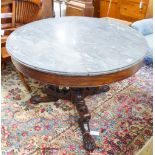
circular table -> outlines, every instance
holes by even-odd
[[[6,47],[16,68],[22,73],[28,76],[49,84],[44,91],[47,95],[46,97],[42,98],[38,96],[32,96],[31,101],[33,103],[37,103],[51,100],[56,101],[60,98],[63,99],[69,99],[74,103],[79,113],[80,117],[78,122],[83,134],[83,139],[85,150],[91,151],[95,149],[95,144],[94,140],[90,134],[89,121],[91,116],[85,103],[84,99],[87,95],[91,95],[95,93],[105,92],[109,90],[107,84],[124,79],[134,74],[141,66],[142,62],[147,50],[147,44],[142,35],[135,30],[126,25],[107,18],[72,17],[62,17],[64,18],[46,19],[28,24],[19,28],[10,35],[7,40]],[[59,89],[59,85],[64,88]]]

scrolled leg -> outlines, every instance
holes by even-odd
[[[78,123],[83,135],[83,140],[84,148],[88,151],[92,151],[97,147],[93,138],[90,134],[89,120],[91,119],[91,115],[89,111],[87,106],[86,106],[84,98],[90,95],[98,94],[101,93],[109,91],[110,87],[107,85],[105,85],[101,87],[97,87],[75,88],[70,88],[64,87],[60,88],[57,86],[47,85],[45,88],[44,86],[43,93],[47,95],[43,97],[42,97],[38,95],[32,96],[30,100],[31,103],[33,104],[37,104],[41,102],[45,102],[56,101],[59,99],[63,99],[73,101],[71,102],[75,105],[80,117],[78,121]]]
[[[36,96],[32,96],[30,99],[31,104],[38,104],[44,102],[48,102],[57,101],[57,99],[51,96],[44,96],[42,97],[38,95],[34,95]]]
[[[83,135],[83,139],[84,147],[87,151],[93,151],[96,147],[96,146],[95,142],[93,138],[90,134],[89,119],[90,121],[91,116],[85,103],[84,99],[83,99],[82,95],[79,95],[79,93],[76,97],[75,101],[76,107],[80,117],[78,121],[78,123]]]
[[[30,101],[32,104],[36,104],[44,102],[55,102],[59,99],[67,99],[69,100],[71,95],[70,92],[70,90],[65,89],[67,88],[59,89],[59,87],[48,85],[44,87],[43,90],[42,90],[45,95],[46,93],[46,96],[43,96],[43,97],[39,95],[32,96],[30,100]]]

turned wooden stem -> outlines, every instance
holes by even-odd
[[[96,147],[96,146],[95,142],[93,138],[90,134],[89,120],[91,119],[91,114],[89,112],[87,105],[85,103],[84,96],[85,96],[84,94],[85,90],[77,92],[76,93],[78,94],[75,94],[75,104],[80,117],[78,121],[78,123],[83,135],[83,139],[84,147],[87,151],[93,151]]]

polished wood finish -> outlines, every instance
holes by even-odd
[[[125,20],[133,22],[138,20],[146,18],[145,17],[147,12],[147,8],[148,6],[149,0],[117,0],[101,0],[100,3],[100,17],[104,17],[108,16],[111,17]]]
[[[13,0],[13,27],[20,25],[22,25],[33,21],[37,19],[35,18],[38,18],[39,12],[41,9],[41,1],[34,2],[27,0]]]
[[[9,24],[5,24],[3,25],[2,23],[2,27],[7,27],[7,29],[3,30],[1,30],[1,34],[3,31],[3,36],[1,36],[1,61],[2,69],[6,67],[7,60],[8,61],[10,61],[11,58],[7,51],[5,45],[6,47],[6,42],[7,38],[12,31],[14,31],[14,28],[8,28],[11,26]]]
[[[2,13],[1,16],[1,28],[3,31],[3,29],[12,27],[12,13]]]
[[[9,35],[18,27],[25,24],[29,23],[33,21],[45,18],[53,17],[53,1],[51,0],[10,0],[12,1],[6,0],[8,1],[2,1],[2,8],[1,6],[3,12],[1,15],[1,26],[3,33],[3,34],[1,37],[1,56],[2,68],[4,68],[6,67],[6,63],[9,59],[10,61],[10,56],[7,52],[5,46],[6,40]],[[27,83],[25,79],[23,74],[19,72],[19,76],[24,85],[28,91],[31,91],[31,89]]]
[[[2,8],[2,13],[1,17],[2,29],[10,27],[16,27],[21,25],[26,24],[33,21],[42,19],[51,17],[55,16],[53,14],[53,1],[51,0],[13,0],[11,1],[3,1],[2,4],[1,8]],[[7,5],[9,8],[8,10],[3,9],[4,8],[6,7]],[[11,9],[10,6],[10,4],[11,5]],[[9,21],[9,25],[8,23]]]
[[[130,2],[126,2],[125,0],[122,0],[120,3],[120,17],[124,19],[125,18],[132,18],[137,20],[145,18],[146,11],[147,7],[147,3],[146,1],[145,4],[143,0],[142,7],[143,8],[140,8],[140,4],[139,1],[133,0],[132,2],[128,1]]]
[[[114,73],[92,76],[66,76],[55,74],[43,72],[36,69],[33,69],[27,66],[12,58],[13,63],[18,71],[24,74],[26,74],[25,75],[45,83],[49,83],[51,85],[48,85],[44,88],[43,93],[47,95],[45,96],[38,96],[40,95],[31,96],[30,103],[32,104],[36,104],[46,102],[55,102],[60,99],[70,100],[75,106],[79,115],[78,123],[82,133],[84,148],[88,151],[93,151],[96,147],[96,145],[93,137],[91,136],[90,131],[89,122],[91,118],[91,115],[86,104],[85,103],[85,97],[87,96],[109,91],[110,87],[106,84],[121,80],[126,78],[132,75],[136,72],[138,71],[142,64],[142,61],[132,66],[127,69],[123,69],[122,71],[118,71]],[[60,106],[58,105],[55,104],[56,106]],[[60,88],[61,85],[61,90]],[[99,87],[96,86],[101,86]]]
[[[146,14],[145,18],[153,18],[153,0],[149,0],[149,1]]]
[[[51,84],[60,86],[77,87],[89,87],[100,86],[121,80],[122,80],[132,75],[138,71],[142,64],[142,61],[127,69],[123,69],[122,71],[118,71],[115,73],[106,74],[95,76],[66,76],[49,73],[44,72],[40,71],[30,68],[27,66],[22,64],[16,60],[12,58],[13,63],[17,69],[18,70],[25,75],[40,81]]]
[[[1,13],[12,12],[12,0],[2,0],[1,3]]]
[[[93,0],[94,12],[93,16],[96,17],[100,17],[100,0]]]
[[[2,9],[3,11],[3,13],[1,15],[1,26],[3,33],[3,34],[1,38],[1,42],[6,42],[6,40],[9,34],[15,30],[16,28],[20,26],[39,19],[48,18],[53,16],[53,5],[52,0],[10,0],[12,1],[6,0],[7,1],[2,1],[2,6],[1,8],[3,8],[9,5],[9,8],[11,4],[11,9]],[[9,54],[6,54],[7,53],[5,48],[3,45],[2,54],[2,62],[9,59],[6,59],[6,55],[10,58]],[[6,12],[7,11],[9,12]]]
[[[110,17],[103,17],[105,18],[117,21],[125,24],[129,26],[133,23],[125,20],[123,20],[119,19]]]
[[[36,20],[30,16],[29,16],[32,12],[32,16],[33,14],[32,10],[33,7],[34,12],[36,10],[36,6],[40,4],[41,3],[36,3],[36,1],[33,3],[28,0],[26,2],[23,0],[24,1],[18,0],[13,0],[12,3],[12,12],[10,13],[11,12],[6,13],[6,12],[1,14],[1,32],[3,32],[3,34],[1,34],[1,41],[3,44],[3,45],[1,44],[2,54],[1,52],[2,66],[5,66],[6,62],[6,61],[10,59],[10,55],[7,52],[5,46],[4,47],[7,38],[10,34],[12,32],[16,29],[17,26],[22,25],[31,21]],[[1,6],[4,6],[10,4],[10,1],[7,1],[7,4],[6,2]],[[37,14],[34,14],[35,19],[37,17]],[[26,18],[28,15],[29,17],[30,18]],[[29,3],[27,5],[25,3]],[[27,8],[26,8],[26,6],[29,7]],[[38,8],[40,10],[39,6]],[[24,4],[22,5],[23,2]],[[29,8],[31,8],[31,9],[28,9]],[[18,4],[19,2],[20,4]],[[28,13],[29,11],[29,14]]]
[[[75,98],[75,102],[76,108],[78,112],[80,117],[78,121],[78,123],[83,135],[83,138],[84,148],[89,151],[93,151],[96,147],[96,146],[95,142],[93,138],[90,134],[90,131],[89,122],[91,118],[91,115],[86,104],[85,103],[84,96],[83,98],[82,93],[77,92],[77,94]]]
[[[53,0],[16,0],[17,1],[20,1],[21,4],[23,4],[22,7],[22,9],[27,9],[25,8],[31,9],[31,7],[28,8],[28,4],[27,7],[25,4],[30,2],[31,3],[36,4],[36,5],[40,3],[42,4],[42,11],[41,16],[40,14],[41,19],[51,17],[55,16],[54,15],[53,12],[54,14],[53,4]],[[15,1],[15,0],[3,0],[1,2],[1,13],[12,12],[12,7],[13,7],[12,5],[13,1]],[[32,12],[35,10],[31,10]],[[29,14],[31,13],[30,11]]]
[[[13,2],[11,1],[13,0],[1,0],[1,6],[7,5]]]
[[[39,15],[40,17],[36,19],[38,20],[48,18],[54,17],[54,0],[41,0],[42,4],[42,7]]]
[[[86,1],[82,0],[84,1],[80,0],[72,0],[66,3],[67,6],[66,11],[66,16],[87,16],[92,17],[93,15],[94,9],[92,0],[84,0]]]
[[[110,9],[109,8],[109,3],[110,5],[110,0],[101,0],[100,3],[100,17],[108,17],[106,16],[114,18],[119,18],[118,13],[117,14],[118,11],[117,12],[118,9],[118,0],[114,0],[112,1]],[[109,11],[107,10],[109,9]]]

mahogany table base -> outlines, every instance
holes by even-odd
[[[32,104],[37,104],[41,102],[45,102],[56,101],[59,99],[63,99],[73,101],[71,102],[75,105],[80,117],[78,121],[78,123],[83,135],[83,139],[84,147],[87,151],[92,151],[97,147],[93,138],[90,134],[89,120],[91,119],[91,114],[90,114],[87,106],[86,106],[84,98],[89,95],[98,94],[102,92],[106,92],[110,89],[108,85],[105,85],[101,87],[94,87],[88,88],[90,87],[84,88],[67,88],[65,87],[61,89],[58,88],[60,87],[48,85],[43,90],[43,92],[47,95],[43,97],[37,96],[39,95],[33,96],[32,96],[30,100]]]

